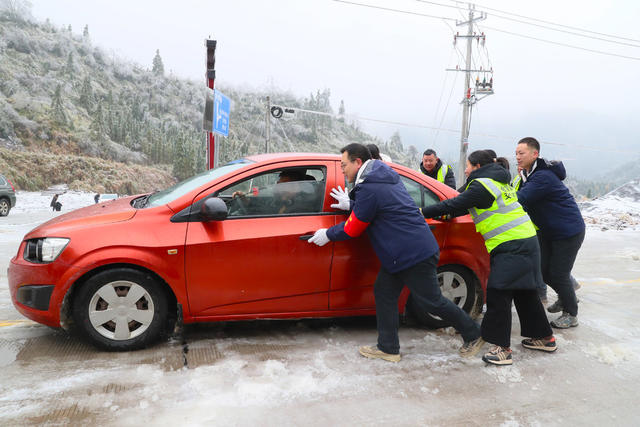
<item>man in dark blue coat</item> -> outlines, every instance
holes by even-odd
[[[333,189],[331,195],[339,202],[331,207],[352,211],[347,220],[328,229],[318,229],[309,242],[321,246],[331,241],[339,241],[357,237],[366,230],[372,245],[382,265],[374,286],[378,335],[378,346],[364,346],[359,349],[362,356],[396,362],[400,361],[398,332],[399,324],[398,299],[405,284],[420,306],[430,313],[438,316],[451,323],[462,336],[464,343],[460,350],[461,356],[470,357],[477,353],[483,344],[478,325],[460,308],[442,295],[437,280],[436,271],[439,255],[437,243],[415,203],[406,190],[397,173],[382,161],[372,159],[366,146],[354,143],[343,147],[341,164],[343,172],[348,181],[355,184],[349,195],[342,188]]]
[[[522,183],[518,192],[518,200],[527,212],[538,229],[537,233],[541,251],[541,268],[544,281],[556,291],[563,308],[563,315],[551,322],[551,326],[558,328],[566,328],[578,326],[578,305],[571,277],[571,271],[585,235],[585,224],[575,200],[563,182],[567,174],[562,162],[549,162],[539,157],[540,145],[535,138],[527,137],[519,141],[516,150],[516,159],[521,170]]]

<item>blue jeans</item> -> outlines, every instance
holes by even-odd
[[[374,287],[378,336],[378,349],[388,354],[398,354],[400,346],[398,334],[399,322],[398,300],[404,285],[408,287],[417,304],[426,311],[447,321],[460,333],[465,342],[477,339],[480,335],[480,327],[470,316],[451,301],[442,295],[437,279],[437,265],[439,254],[435,255],[397,273],[389,273],[382,267],[379,272]]]

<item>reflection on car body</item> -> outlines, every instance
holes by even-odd
[[[327,228],[345,220],[348,213],[329,207],[334,202],[329,193],[333,187],[345,186],[338,155],[288,153],[253,156],[205,172],[154,194],[125,197],[60,215],[27,234],[9,268],[9,281],[12,299],[18,310],[32,320],[55,327],[75,328],[92,344],[115,351],[145,347],[168,333],[181,312],[184,323],[269,318],[329,317],[376,314],[373,287],[379,263],[366,236],[313,249],[306,241],[315,229]],[[468,216],[446,221],[427,220],[441,248],[439,275],[443,293],[466,311],[476,315],[481,310],[489,267],[484,243]],[[419,208],[458,194],[454,190],[409,168],[392,164]],[[419,311],[406,289],[401,299],[401,312],[409,312],[429,327],[443,326],[442,320]],[[295,170],[300,180],[278,183],[281,176]],[[232,195],[242,192],[246,203]]]

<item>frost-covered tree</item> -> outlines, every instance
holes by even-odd
[[[62,98],[62,88],[60,84],[58,84],[52,99],[51,109],[52,117],[59,125],[63,126],[67,124],[67,117]]]
[[[31,19],[31,9],[32,5],[30,1],[26,0],[0,0],[0,20],[7,20],[21,23]]]
[[[86,76],[83,82],[80,92],[79,102],[82,107],[84,107],[87,112],[90,113],[92,112],[94,99],[92,87],[90,77]]]
[[[83,38],[85,39],[89,39],[89,32],[88,25],[85,25],[83,32]]]
[[[73,79],[74,75],[74,68],[73,53],[71,52],[70,51],[67,60],[67,62],[64,69],[64,73],[68,76]]]
[[[158,49],[153,59],[153,65],[152,70],[153,74],[159,76],[163,76],[164,74],[164,65],[159,53],[159,49]]]

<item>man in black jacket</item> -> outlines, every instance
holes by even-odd
[[[431,149],[427,149],[423,154],[423,158],[420,167],[422,173],[445,184],[454,189],[456,188],[455,179],[453,172],[453,168],[447,164],[443,164],[441,160],[437,156],[436,152]]]

